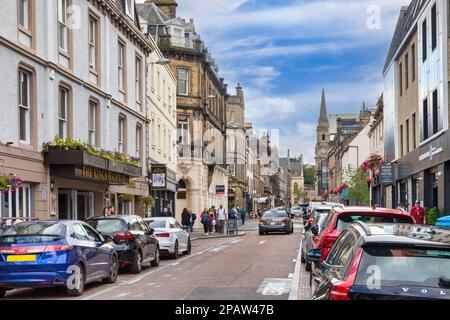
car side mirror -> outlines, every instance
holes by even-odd
[[[313,249],[309,251],[308,250],[306,259],[307,257],[308,262],[313,262],[318,263],[321,261],[322,257],[322,253],[323,253],[322,249]]]
[[[149,235],[153,235],[155,231],[155,229],[151,228],[150,229],[147,233]]]

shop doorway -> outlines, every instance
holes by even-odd
[[[63,220],[79,220],[83,221],[92,216],[94,216],[94,193],[86,191],[74,190],[60,189],[58,193],[58,219]]]

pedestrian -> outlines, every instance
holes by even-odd
[[[109,215],[109,207],[107,206],[105,207],[104,208],[102,214],[103,217],[108,217]]]
[[[210,211],[206,208],[204,208],[204,209],[200,216],[201,222],[204,228],[204,232],[205,236],[209,236],[211,218],[209,212]]]
[[[219,230],[220,235],[224,234],[225,222],[227,218],[226,212],[222,205],[222,203],[217,211],[217,222]]]
[[[242,221],[242,225],[246,224],[245,223],[247,212],[245,208],[242,208],[240,211],[240,213]]]
[[[183,229],[188,230],[190,229],[191,217],[191,216],[187,208],[184,208],[181,216]]]
[[[193,231],[193,227],[194,229],[195,222],[197,218],[197,216],[194,212],[193,214],[192,211],[189,211],[189,212],[191,216],[190,230],[191,234]]]
[[[410,215],[412,216],[416,223],[421,225],[426,223],[426,218],[427,214],[425,210],[421,207],[420,203],[421,202],[417,200],[415,203],[415,205],[410,211]]]
[[[211,221],[210,224],[210,228],[209,232],[212,233],[216,226],[216,217],[213,209],[211,207],[209,210],[209,214],[211,219],[209,220]]]
[[[164,210],[164,216],[168,217],[172,217],[173,215],[171,209],[171,205],[169,204],[167,204]]]
[[[232,220],[237,219],[238,211],[235,206],[233,206],[229,214],[229,219]]]
[[[115,207],[111,205],[108,207],[108,215],[111,216],[115,215]]]

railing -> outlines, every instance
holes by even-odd
[[[194,48],[193,43],[190,38],[172,36],[170,42],[172,46],[182,47],[192,49]]]

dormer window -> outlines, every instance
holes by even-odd
[[[134,13],[135,1],[133,0],[127,0],[125,1],[126,5],[126,12],[127,16],[129,16],[133,21],[134,19]]]

